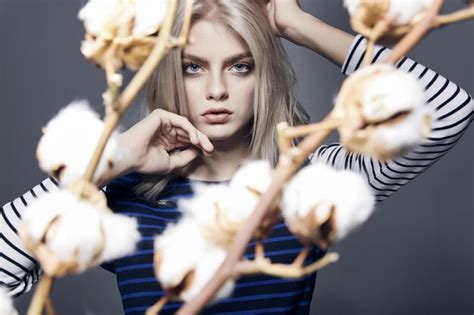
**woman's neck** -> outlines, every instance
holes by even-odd
[[[228,139],[220,141],[212,141],[215,149],[211,156],[206,156],[202,155],[195,160],[194,166],[185,176],[191,179],[206,181],[222,181],[229,180],[237,170],[241,163],[250,156],[250,149],[248,141],[241,141],[247,137],[240,135],[234,135],[233,139]]]

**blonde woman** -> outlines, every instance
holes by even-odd
[[[142,238],[134,254],[102,265],[116,275],[125,314],[141,314],[164,294],[153,274],[153,237],[163,231],[167,223],[176,221],[180,215],[175,200],[192,196],[192,182],[226,182],[246,159],[267,159],[276,163],[275,127],[278,122],[287,121],[294,126],[306,123],[309,118],[295,98],[293,72],[278,37],[283,37],[315,51],[341,67],[344,74],[350,74],[360,66],[366,42],[364,38],[350,35],[326,24],[301,9],[296,0],[249,1],[196,0],[194,6],[191,42],[183,51],[177,51],[168,56],[149,82],[147,89],[149,114],[140,122],[120,136],[121,145],[130,153],[127,159],[117,160],[116,167],[100,181],[105,186],[110,208],[117,212],[137,218]],[[357,170],[365,176],[380,202],[424,170],[452,147],[469,125],[473,108],[471,97],[453,83],[411,59],[405,57],[396,65],[401,69],[416,75],[426,88],[426,96],[435,112],[435,122],[429,138],[412,152],[401,158],[387,163],[376,163],[366,156],[348,153],[338,144],[323,146],[316,151],[311,161],[323,161],[336,167]],[[232,296],[208,307],[204,313],[275,313],[308,314],[316,276],[311,275],[301,279],[280,279],[263,276],[247,277],[240,279]],[[35,260],[24,250],[16,233],[23,209],[31,199],[56,187],[55,179],[49,178],[18,199],[3,206],[2,232],[6,238],[6,258],[1,267],[8,272],[1,279],[15,296],[27,291],[37,282],[41,272]],[[266,255],[276,262],[290,264],[301,249],[300,243],[289,232],[283,222],[279,222],[265,243]],[[374,51],[373,62],[381,60],[390,50],[378,46]],[[174,313],[181,303],[169,303],[162,313]],[[316,260],[322,253],[316,246],[307,261]],[[250,244],[246,257],[253,258],[254,244]],[[177,34],[181,27],[179,18],[173,30]]]

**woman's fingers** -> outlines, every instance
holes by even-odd
[[[189,140],[189,142],[199,147],[205,151],[207,153],[211,153],[214,149],[214,148],[208,137],[203,134],[203,133],[196,129],[197,139],[198,139],[197,143],[194,143]],[[188,132],[182,129],[178,128],[177,127],[177,131],[178,139],[182,140],[186,138],[190,139],[188,138]]]
[[[169,163],[170,165],[170,170],[177,168],[183,167],[190,163],[193,160],[200,154],[198,150],[195,148],[192,148],[181,151],[178,151],[171,154],[170,155]]]

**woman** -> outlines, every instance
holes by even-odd
[[[279,41],[271,32],[311,49],[341,66],[344,73],[349,74],[359,68],[366,41],[331,27],[302,11],[295,0],[271,0],[266,7],[252,1],[196,1],[190,44],[181,52],[174,53],[167,58],[150,81],[148,88],[149,111],[159,108],[121,136],[122,145],[130,151],[128,159],[119,160],[115,169],[101,180],[101,184],[108,183],[106,191],[110,207],[115,211],[138,218],[142,239],[133,255],[103,265],[116,274],[125,314],[140,314],[164,294],[153,276],[152,263],[153,236],[161,232],[167,223],[176,221],[180,215],[173,202],[178,198],[189,197],[192,193],[190,185],[197,181],[228,181],[244,159],[263,158],[276,162],[276,150],[274,132],[276,123],[285,120],[297,126],[307,121],[306,113],[296,102],[293,92],[293,76]],[[455,144],[470,122],[473,104],[467,93],[439,75],[405,57],[397,66],[417,75],[425,86],[428,102],[436,111],[436,120],[429,139],[404,157],[381,165],[362,155],[348,153],[338,144],[323,146],[315,152],[312,161],[324,161],[337,167],[354,169],[365,175],[376,193],[378,202],[383,200],[430,165]],[[276,279],[263,276],[247,277],[240,280],[233,296],[206,309],[211,313],[247,312],[252,313],[308,313],[315,280],[314,275],[298,280]],[[56,185],[49,178],[17,200],[4,206],[2,230],[8,246],[4,253],[9,257],[1,267],[8,272],[2,280],[10,287],[12,294],[18,295],[30,289],[40,273],[34,259],[24,252],[15,232],[20,220],[21,213],[28,201],[46,190],[56,189]],[[265,244],[266,254],[276,262],[290,263],[302,247],[281,221]],[[373,61],[381,60],[389,51],[380,46],[374,51]],[[179,303],[170,303],[163,311],[172,313],[179,307]],[[313,261],[322,253],[315,247],[308,260]],[[254,249],[251,243],[245,257],[252,258]],[[114,178],[129,172],[133,173],[109,182]],[[180,31],[178,23],[173,31]]]

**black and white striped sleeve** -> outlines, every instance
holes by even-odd
[[[16,297],[25,292],[29,291],[38,280],[42,273],[39,265],[30,253],[24,247],[17,233],[18,228],[21,222],[21,218],[23,211],[31,201],[41,195],[50,191],[58,189],[58,184],[54,178],[49,177],[15,200],[5,204],[1,209],[0,230],[0,284],[8,289],[10,295]]]
[[[464,133],[472,120],[474,108],[474,104],[470,95],[457,85],[437,73],[409,58],[404,57],[395,65],[400,69],[413,74],[421,81],[425,88],[425,98],[427,103],[435,112],[434,119],[430,135],[411,151],[403,156],[388,162],[380,162],[365,155],[348,152],[338,143],[320,146],[312,157],[312,162],[321,161],[332,165],[337,169],[350,169],[358,171],[365,176],[376,195],[377,201],[382,201],[432,165],[451,149]],[[353,42],[342,68],[344,74],[349,75],[360,67],[363,61],[366,47],[366,39],[358,34]],[[376,46],[372,59],[372,63],[380,62],[390,53],[390,49],[382,46]]]

